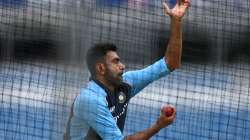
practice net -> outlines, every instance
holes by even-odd
[[[7,140],[58,140],[62,139],[72,102],[79,93],[81,88],[85,86],[90,76],[87,70],[85,62],[85,53],[88,48],[99,42],[111,42],[119,46],[119,53],[126,66],[126,71],[143,68],[162,57],[170,35],[170,18],[163,15],[162,0],[0,0],[0,139]],[[177,117],[175,123],[160,132],[151,139],[156,140],[163,140],[167,139],[178,140],[210,140],[214,139],[227,140],[250,140],[250,134],[250,35],[250,0],[191,0],[191,6],[183,21],[183,48],[182,67],[169,75],[156,81],[148,86],[130,101],[124,132],[124,135],[129,135],[147,128],[153,124],[160,113],[160,107],[164,104],[173,104],[177,109]]]

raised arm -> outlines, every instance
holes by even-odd
[[[177,3],[174,8],[170,9],[166,3],[165,2],[163,3],[164,9],[164,13],[165,15],[169,15],[171,19],[171,23],[170,27],[171,31],[170,32],[170,38],[169,42],[167,46],[167,49],[165,53],[165,60],[169,67],[170,71],[172,71],[177,68],[179,68],[181,64],[182,48],[182,18],[184,15],[186,11],[189,6],[190,5],[189,0],[177,0]]]
[[[178,0],[180,1],[173,9],[169,9],[168,5],[164,2],[163,4],[164,10],[165,15],[169,15],[171,19],[171,31],[170,40],[167,47],[167,51],[165,53],[165,62],[164,59],[160,60],[149,66],[141,70],[133,71],[126,72],[123,76],[125,81],[131,84],[132,86],[132,96],[134,96],[146,86],[152,82],[166,75],[171,71],[172,71],[177,68],[180,67],[181,63],[182,45],[182,27],[181,29],[182,18],[184,15],[189,5],[189,0]]]

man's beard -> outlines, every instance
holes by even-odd
[[[116,76],[114,75],[109,71],[105,77],[105,80],[106,78],[107,82],[109,82],[109,84],[113,85],[115,87],[116,87],[120,86],[123,80],[122,79],[122,74],[124,73],[121,73]]]

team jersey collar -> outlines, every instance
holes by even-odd
[[[103,84],[98,80],[96,79],[90,79],[93,81],[99,86],[104,89],[106,93],[111,94],[112,92]]]

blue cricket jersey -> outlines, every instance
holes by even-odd
[[[129,71],[123,74],[123,78],[125,86],[123,86],[114,93],[110,93],[107,88],[97,81],[92,80],[88,83],[86,88],[82,89],[80,94],[76,98],[73,108],[73,115],[70,122],[70,136],[71,140],[120,140],[124,139],[122,132],[124,127],[127,109],[130,98],[134,96],[145,87],[152,82],[166,75],[170,72],[164,59],[163,58],[151,65],[143,69],[134,71]]]

